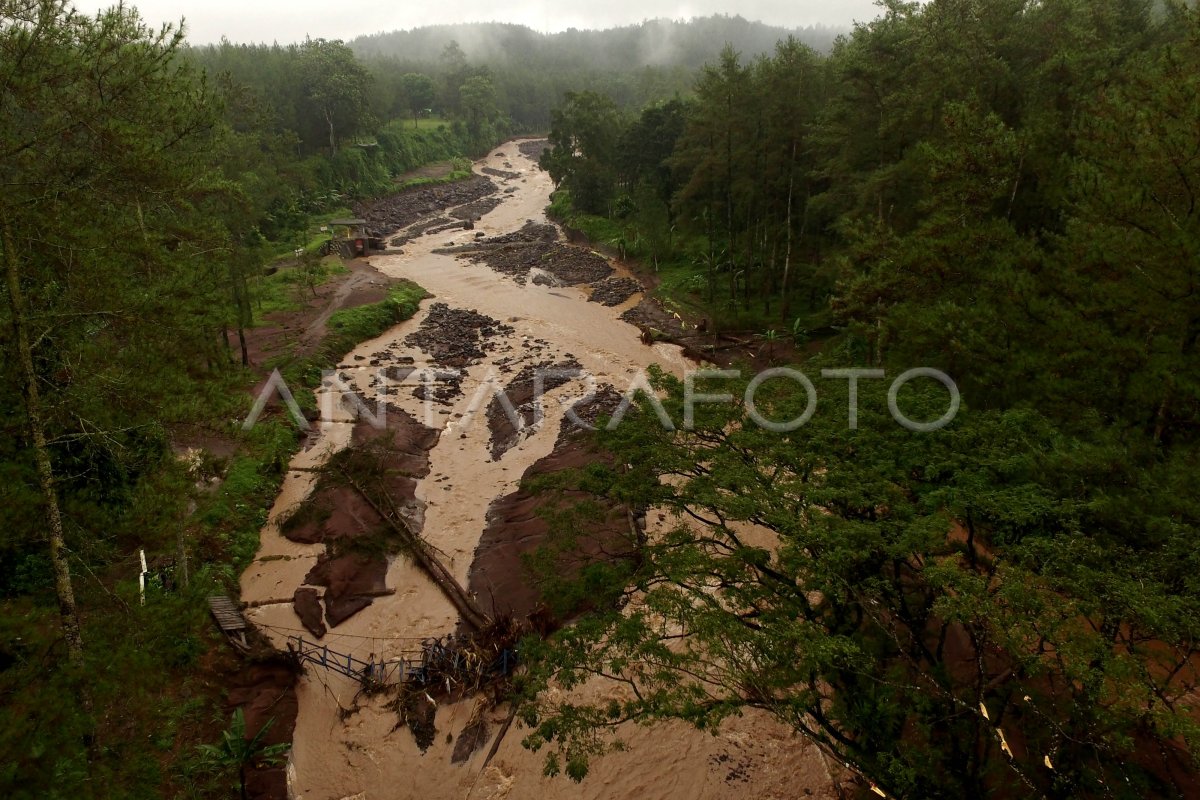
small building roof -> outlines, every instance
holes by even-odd
[[[347,226],[362,226],[367,224],[367,220],[363,219],[337,219],[328,221],[328,225]]]

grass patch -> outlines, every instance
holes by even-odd
[[[257,324],[261,324],[263,317],[272,313],[300,310],[309,295],[309,291],[302,265],[281,268],[272,275],[264,275],[253,281],[251,287],[252,305]],[[315,266],[315,273],[312,277],[314,286],[322,286],[335,276],[345,275],[348,271],[337,256],[327,256]]]
[[[325,242],[331,238],[328,234],[319,232],[319,228],[328,224],[331,220],[352,217],[353,213],[350,208],[342,206],[334,209],[310,216],[305,235],[298,234],[282,241],[274,241],[267,243],[263,261],[268,264],[296,259],[295,252],[298,248],[307,254],[317,252]]]
[[[223,479],[218,488],[199,502],[194,518],[198,524],[203,548],[223,563],[230,579],[234,580],[251,563],[259,545],[259,533],[266,522],[270,507],[279,490],[289,462],[297,447],[297,433],[286,419],[269,419],[261,422],[244,435],[239,453],[228,462],[223,471]]]
[[[335,312],[327,324],[327,333],[318,352],[305,357],[283,356],[267,365],[279,370],[295,394],[296,402],[306,411],[316,410],[316,400],[313,391],[320,383],[322,371],[334,367],[343,356],[362,342],[378,337],[394,326],[414,316],[419,308],[421,301],[431,296],[425,289],[409,281],[400,281],[389,289],[388,297],[381,302]]]
[[[413,120],[409,120],[405,123],[408,128],[425,131],[435,131],[441,128],[449,128],[452,123],[448,120],[441,118],[431,117],[417,119],[414,126]]]
[[[402,191],[423,187],[442,185],[468,179],[473,176],[472,163],[469,159],[461,158],[453,159],[451,171],[441,176],[427,176],[417,177],[397,183],[397,190]]]
[[[430,296],[423,288],[409,281],[402,281],[389,289],[388,297],[381,302],[355,308],[339,310],[332,315],[328,324],[329,333],[322,348],[327,353],[333,353],[339,358],[359,343],[379,336],[395,325],[412,317],[419,308],[420,302]]]

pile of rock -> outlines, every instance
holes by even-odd
[[[405,344],[411,347],[418,347],[427,353],[435,364],[445,367],[464,368],[472,365],[485,357],[486,352],[495,349],[495,338],[514,334],[513,328],[472,310],[454,309],[443,303],[437,303],[431,306],[429,313],[419,329],[405,338]]]

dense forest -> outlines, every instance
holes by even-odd
[[[771,52],[777,42],[791,35],[820,52],[827,52],[841,31],[818,27],[790,30],[726,15],[682,21],[652,20],[636,25],[600,31],[571,30],[556,34],[541,34],[524,26],[495,23],[438,26],[359,37],[348,44],[381,78],[381,85],[390,79],[383,76],[458,69],[462,58],[486,70],[494,82],[499,103],[520,132],[544,132],[550,127],[550,113],[567,91],[590,88],[611,96],[622,108],[636,111],[652,102],[692,91],[695,72],[727,44],[749,57]]]
[[[0,0],[0,327],[2,416],[0,503],[0,794],[10,797],[225,797],[248,762],[277,756],[225,712],[220,677],[234,668],[207,615],[206,596],[236,590],[299,438],[284,418],[240,431],[252,386],[273,367],[313,389],[312,372],[413,313],[420,292],[394,293],[367,314],[338,316],[327,352],[253,364],[246,336],[270,311],[294,306],[342,267],[317,257],[322,225],[361,202],[428,179],[411,171],[443,162],[448,181],[512,133],[549,133],[542,165],[558,186],[550,213],[638,269],[666,307],[709,333],[748,340],[771,367],[792,363],[817,382],[821,400],[807,425],[780,435],[750,424],[743,402],[698,407],[694,427],[665,431],[648,400],[620,426],[595,436],[610,457],[546,485],[693,520],[650,540],[632,525],[627,553],[570,576],[541,571],[543,593],[590,612],[553,636],[524,643],[520,717],[527,746],[546,752],[546,772],[583,780],[594,757],[619,745],[603,733],[623,721],[685,720],[708,730],[749,708],[769,711],[885,797],[1192,797],[1200,790],[1200,732],[1195,707],[1200,651],[1200,504],[1200,16],[1193,3],[1141,0],[883,0],[878,18],[846,32],[778,29],[732,16],[547,35],[510,25],[451,26],[291,45],[188,45],[182,32],[148,24],[128,5],[89,17],[61,0]],[[946,411],[945,387],[918,379],[889,394],[891,380],[912,368],[937,368],[955,380],[963,405],[952,425],[924,435],[897,425],[889,409],[934,421]],[[555,698],[599,672],[632,688],[628,701],[593,707]],[[757,408],[774,420],[801,416],[810,400],[796,383],[761,385]],[[583,504],[560,513],[553,548],[574,548],[595,511]],[[659,372],[662,402],[677,420],[697,387]],[[749,375],[703,377],[703,390],[743,398]],[[139,550],[151,557],[153,603],[139,601]],[[191,455],[214,439],[231,445],[226,457]]]
[[[232,585],[250,557],[297,434],[285,424],[268,423],[242,434],[237,426],[260,370],[276,367],[307,382],[309,362],[250,363],[246,334],[272,311],[295,306],[341,267],[317,256],[323,221],[348,214],[352,200],[394,190],[409,170],[434,162],[463,163],[504,136],[492,112],[413,121],[370,106],[371,74],[341,42],[311,41],[297,47],[189,49],[180,31],[148,25],[129,5],[87,16],[56,0],[0,3],[0,242],[5,276],[0,313],[2,422],[0,503],[8,520],[0,537],[0,694],[0,793],[7,797],[225,796],[229,752],[214,762],[195,746],[215,740],[230,723],[220,710],[220,645],[211,632],[203,597]],[[405,297],[395,296],[368,314],[335,318],[345,350],[413,311]],[[161,598],[148,606],[137,602],[139,549],[147,551]],[[183,458],[200,442],[229,441],[229,453],[194,463]],[[303,252],[302,269],[276,274],[276,263]]]
[[[584,679],[600,666],[639,687],[635,699],[610,707],[529,707],[535,745],[553,743],[550,767],[581,775],[612,719],[684,718],[708,728],[746,708],[769,708],[892,797],[1185,797],[1196,793],[1197,506],[1194,485],[1200,458],[1200,304],[1200,15],[1188,6],[1128,0],[939,0],[924,5],[888,0],[879,19],[859,26],[823,56],[793,38],[767,57],[745,58],[731,47],[700,71],[693,96],[630,113],[602,92],[577,91],[556,111],[545,165],[558,183],[557,214],[657,269],[663,295],[679,309],[707,315],[710,328],[757,336],[767,352],[782,338],[811,355],[804,364],[822,399],[808,425],[784,436],[752,426],[742,404],[702,408],[695,429],[666,431],[652,412],[601,437],[624,468],[588,470],[583,485],[647,508],[671,508],[701,524],[636,544],[637,559],[588,575],[587,596],[607,591],[613,611],[570,629],[547,647],[534,688]],[[938,420],[950,400],[934,380],[887,392],[887,382],[909,369],[933,367],[954,377],[964,405],[951,427],[916,436],[888,419],[889,403],[921,421]],[[810,402],[803,387],[770,383],[772,419],[794,419]],[[663,375],[672,420],[683,418],[685,386]],[[746,379],[709,378],[699,390],[743,396]],[[752,523],[777,535],[776,551],[743,538]]]

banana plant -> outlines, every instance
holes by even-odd
[[[290,747],[289,743],[266,745],[264,741],[267,733],[274,722],[274,718],[269,719],[252,737],[247,737],[246,724],[242,708],[234,710],[229,728],[222,732],[222,738],[219,744],[203,744],[198,746],[202,761],[212,769],[224,772],[237,769],[241,799],[247,800],[247,775],[249,768],[257,764],[275,765],[282,762],[284,755]]]

